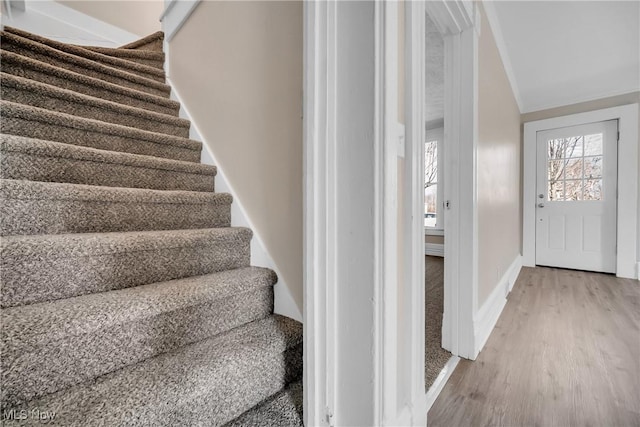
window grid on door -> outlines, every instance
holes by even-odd
[[[552,139],[547,141],[548,201],[583,201],[603,200],[602,182],[603,142],[603,133],[582,135],[565,138]]]

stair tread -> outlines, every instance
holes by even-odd
[[[253,322],[215,337],[192,344],[121,369],[88,382],[49,395],[25,405],[30,410],[55,411],[57,423],[64,425],[112,425],[132,422],[136,419],[146,425],[208,424],[219,425],[237,416],[301,375],[302,355],[294,350],[302,346],[302,324],[278,315],[272,315],[265,319]],[[293,350],[294,357],[286,355]]]
[[[290,384],[285,388],[254,407],[234,420],[224,425],[224,427],[244,427],[249,426],[272,427],[303,427],[303,387],[301,381],[297,381]]]
[[[4,73],[0,73],[0,85],[13,87],[23,91],[31,91],[43,93],[49,96],[71,102],[78,105],[85,105],[108,110],[111,110],[121,114],[169,124],[187,129],[191,126],[189,120],[140,108],[106,100],[43,83],[13,75]]]
[[[24,137],[15,135],[0,134],[0,150],[4,152],[18,152],[36,155],[84,160],[98,163],[119,164],[146,168],[215,176],[217,172],[216,166],[144,155],[104,150],[52,141]]]
[[[32,258],[42,258],[81,257],[134,252],[205,245],[217,237],[233,237],[241,239],[250,239],[253,233],[249,228],[239,227],[224,227],[219,228],[176,230],[141,231],[95,233],[80,233],[41,235],[4,236],[0,242],[0,254],[5,261],[9,259],[18,259],[22,261]]]
[[[140,50],[123,48],[119,47],[115,48],[105,47],[101,46],[77,45],[86,49],[98,52],[107,55],[153,60],[160,62],[164,62],[165,58],[164,52],[153,51],[147,50]]]
[[[170,88],[167,84],[129,72],[116,68],[82,57],[57,50],[49,46],[4,31],[0,31],[0,36],[3,40],[5,46],[9,43],[16,45],[25,51],[44,53],[49,57],[56,57],[66,62],[75,64],[83,68],[104,74],[111,75],[119,79],[128,81],[166,94],[170,94]]]
[[[3,407],[19,404],[69,387],[158,355],[226,332],[232,329],[273,314],[273,286],[277,280],[275,273],[267,268],[248,267],[151,284],[1,310],[3,328],[3,366],[11,366],[9,370],[3,369]]]
[[[98,52],[82,48],[81,46],[74,45],[60,42],[15,28],[9,26],[5,26],[4,31],[48,46],[54,49],[74,55],[87,58],[94,61],[107,63],[115,68],[123,69],[128,72],[132,70],[158,78],[164,81],[165,75],[164,71],[157,68],[144,65],[131,61],[102,54]]]
[[[50,75],[57,75],[62,78],[77,82],[86,85],[100,87],[108,91],[144,100],[148,102],[161,105],[167,108],[178,110],[180,106],[179,102],[164,97],[123,86],[100,79],[48,64],[44,62],[18,54],[18,53],[0,50],[0,61],[4,64],[10,61],[20,64],[21,68],[28,67],[40,70],[44,73]]]
[[[217,299],[223,299],[238,293],[249,291],[259,287],[272,286],[277,279],[272,270],[259,267],[246,267],[237,269],[144,285],[23,306],[5,308],[0,311],[4,327],[2,338],[6,346],[7,351],[35,345],[42,346],[61,337],[90,332],[137,319],[154,317],[159,314]]]
[[[0,199],[35,200],[66,200],[95,201],[117,203],[154,204],[201,204],[228,205],[232,203],[233,199],[231,195],[227,193],[199,192],[178,190],[161,190],[100,186],[66,183],[56,183],[9,179],[0,179]]]
[[[101,133],[125,136],[132,139],[145,140],[160,144],[179,146],[197,151],[201,150],[201,143],[196,141],[181,137],[138,129],[130,127],[72,115],[8,101],[0,100],[1,116],[20,117],[26,119],[47,122],[62,127],[68,127],[77,128],[85,130],[93,130]]]

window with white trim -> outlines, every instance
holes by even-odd
[[[443,175],[442,148],[444,128],[433,129],[427,131],[427,139],[424,145],[425,173],[424,180],[424,225],[427,230],[444,230],[443,203],[443,184],[442,179]]]

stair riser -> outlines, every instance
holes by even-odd
[[[0,98],[4,100],[74,115],[78,117],[88,118],[121,125],[185,138],[189,138],[189,126],[172,124],[160,119],[153,119],[129,114],[125,111],[119,111],[85,103],[81,103],[59,98],[45,93],[34,91],[26,91],[22,89],[2,84],[0,92]]]
[[[229,364],[227,368],[212,372],[205,370],[202,374],[214,387],[210,389],[194,389],[187,395],[175,396],[171,403],[159,406],[153,405],[144,406],[140,405],[129,408],[135,414],[116,412],[111,407],[104,407],[103,395],[100,400],[89,402],[77,407],[70,405],[73,401],[68,402],[45,398],[41,401],[33,401],[23,407],[16,407],[22,409],[45,411],[55,411],[57,425],[84,427],[88,424],[93,425],[132,425],[132,417],[143,422],[133,425],[159,426],[194,425],[218,426],[235,418],[283,388],[289,383],[300,379],[302,375],[302,344],[276,354],[259,354],[249,363],[244,360]],[[24,421],[6,421],[5,426],[39,425],[35,418]],[[239,371],[246,375],[238,375]]]
[[[132,231],[196,229],[230,226],[230,205],[196,204],[126,203],[102,201],[52,200],[51,199],[27,200],[7,199],[0,195],[0,235],[22,235],[45,234],[123,232]]]
[[[160,96],[168,97],[170,92],[168,87],[150,84],[151,82],[160,83],[150,79],[146,83],[137,79],[129,79],[117,74],[111,74],[102,70],[88,68],[82,64],[70,61],[65,58],[53,55],[46,51],[38,51],[27,49],[13,43],[11,39],[2,41],[2,49],[7,51],[16,53],[26,57],[47,63],[51,65],[93,77],[116,84],[145,92]],[[132,76],[141,77],[136,75]]]
[[[200,162],[200,151],[176,146],[155,143],[150,141],[138,140],[119,135],[107,134],[95,131],[66,127],[56,124],[24,119],[19,117],[2,117],[0,121],[0,131],[7,134],[72,144],[106,150],[146,155],[190,162]]]
[[[27,257],[14,254],[14,248],[4,250],[0,261],[3,275],[2,307],[6,307],[54,300],[92,293],[101,292],[180,278],[205,274],[248,266],[250,261],[250,236],[225,235],[209,239],[205,242],[188,246],[142,250],[132,247],[126,252],[114,252],[97,255],[84,255],[84,250],[79,250],[77,255],[60,256],[56,251],[50,251],[40,256]]]
[[[303,370],[303,348],[301,344],[287,350],[282,354],[271,354],[251,366],[231,367],[249,373],[244,378],[232,374],[218,379],[222,384],[215,395],[224,397],[216,400],[218,404],[212,407],[212,394],[202,395],[193,398],[185,407],[162,411],[147,415],[154,421],[150,424],[160,426],[191,425],[222,425],[228,420],[234,419],[282,389],[288,384],[301,378]],[[240,402],[244,402],[244,406],[240,407],[235,406]],[[205,413],[204,407],[210,409],[211,413]]]
[[[4,406],[13,406],[49,394],[186,345],[197,342],[270,315],[273,310],[273,287],[267,286],[251,292],[240,293],[221,300],[203,301],[200,305],[188,307],[149,318],[98,330],[93,333],[66,337],[28,348],[7,348],[3,351],[2,366],[3,381],[2,400]]]
[[[238,418],[224,425],[223,427],[236,427],[257,426],[265,424],[267,419],[270,426],[304,427],[303,422],[303,392],[302,381],[297,381],[290,384],[284,389],[262,403],[248,411]]]
[[[23,63],[13,62],[13,59],[6,55],[2,57],[2,71],[17,76],[22,77],[70,90],[87,95],[151,111],[174,116],[177,116],[179,111],[179,105],[171,106],[167,106],[128,94],[111,91],[101,87],[70,79],[29,67],[29,64]]]
[[[1,151],[0,156],[0,178],[7,179],[19,179],[35,181],[81,184],[114,187],[137,188],[164,190],[180,190],[206,192],[214,192],[214,176],[132,166],[58,157],[48,157],[23,153]]]

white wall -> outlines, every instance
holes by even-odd
[[[200,3],[180,30],[169,43],[169,77],[198,128],[204,141],[229,183],[237,200],[242,204],[253,227],[275,264],[279,277],[277,292],[284,288],[300,319],[302,311],[302,9],[302,3],[281,1],[213,2],[206,1]]]
[[[161,24],[159,19],[164,9],[163,0],[108,1],[100,0],[56,0],[58,3],[82,13],[140,36],[145,36],[161,30]]]
[[[139,36],[118,26],[106,22],[103,15],[99,13],[86,14],[54,0],[26,1],[24,11],[17,8],[12,8],[10,13],[2,14],[2,25],[8,25],[58,41],[73,44],[109,47],[115,47],[129,43],[139,38]],[[127,12],[129,8],[127,3],[123,2],[118,9]],[[82,6],[83,2],[76,1],[71,3]]]
[[[479,80],[478,107],[479,133],[477,159],[478,177],[477,183],[479,252],[478,257],[478,307],[482,307],[521,251],[522,226],[521,221],[521,156],[520,113],[483,8],[481,6],[482,30],[478,45],[479,65],[478,74]]]

